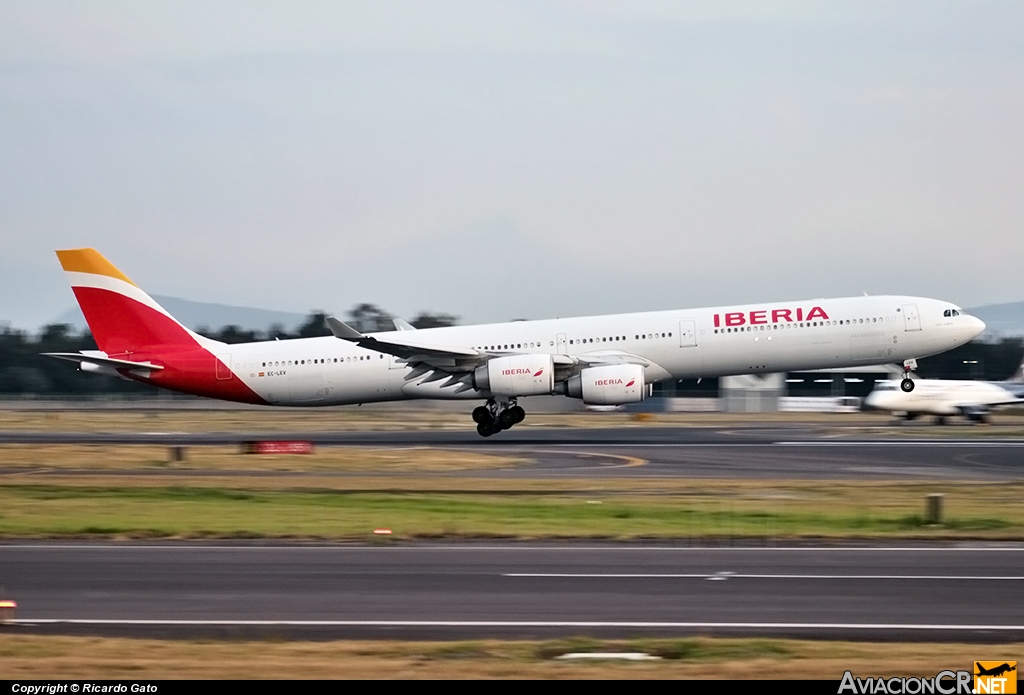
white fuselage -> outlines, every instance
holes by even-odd
[[[965,314],[949,315],[955,306],[943,301],[916,297],[877,296],[627,314],[438,328],[374,335],[381,336],[412,336],[429,345],[474,349],[496,354],[544,353],[582,359],[611,353],[642,357],[646,382],[740,374],[835,368],[869,364],[896,363],[946,351],[970,341],[985,328],[981,321]],[[415,376],[402,360],[332,337],[224,345],[216,355],[245,384],[272,405],[312,406],[423,398],[481,399],[489,395],[474,389],[457,393],[437,380],[424,383],[426,376]]]

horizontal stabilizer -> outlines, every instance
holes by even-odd
[[[163,366],[158,365],[147,362],[137,362],[106,357],[103,353],[98,354],[78,353],[42,353],[42,355],[64,360],[82,363],[87,363],[117,369],[142,369],[158,371],[163,369]]]

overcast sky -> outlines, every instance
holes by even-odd
[[[1024,2],[665,2],[574,0],[543,2],[209,2],[53,2],[0,0],[0,320],[33,330],[74,303],[52,250],[94,245],[147,291],[190,299],[295,311],[322,309],[342,313],[357,302],[372,301],[406,318],[421,310],[447,311],[476,322],[848,295],[898,293],[939,297],[967,306],[1024,299]]]

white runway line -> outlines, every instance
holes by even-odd
[[[935,575],[847,575],[803,574],[755,574],[724,572],[710,573],[662,574],[652,573],[648,574],[632,573],[615,574],[585,573],[505,573],[500,576],[515,578],[556,578],[579,579],[712,579],[716,580],[733,579],[775,579],[798,580],[943,580],[966,581],[1024,581],[1024,576],[987,576],[983,575],[971,576]]]
[[[304,627],[427,627],[502,628],[600,628],[705,629],[824,630],[898,630],[921,631],[1024,631],[1024,625],[880,623],[770,623],[744,622],[662,622],[618,621],[538,621],[424,620],[179,620],[139,619],[129,620],[107,619],[29,619],[15,619],[14,624],[27,626],[65,624],[80,625],[169,626]]]
[[[541,446],[560,449],[571,448],[578,448],[583,450],[574,453],[587,453],[593,449],[614,448],[674,448],[678,449],[697,448],[758,448],[788,446],[844,448],[868,446],[949,446],[992,447],[1024,447],[1024,439],[988,440],[952,439],[948,440],[829,440],[805,440],[750,442],[650,442],[624,443],[604,442],[582,443],[545,443]],[[521,450],[530,448],[529,444],[503,444],[492,446],[487,444],[487,448],[495,448]],[[469,444],[440,444],[435,446],[460,446],[481,447],[485,445],[473,443]]]
[[[892,440],[880,441],[876,440],[860,441],[786,441],[774,442],[771,446],[817,447],[838,448],[861,447],[869,446],[874,447],[926,446],[930,447],[941,446],[955,446],[989,448],[999,448],[1010,447],[1017,448],[1024,447],[1024,440],[987,440],[983,441],[961,440],[932,440],[928,441],[914,440]]]

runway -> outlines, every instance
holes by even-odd
[[[255,637],[457,639],[495,637],[542,638],[583,634],[607,637],[701,635],[749,635],[884,640],[1014,641],[1024,638],[1024,545],[1000,545],[748,548],[655,546],[639,544],[509,544],[420,544],[377,547],[309,544],[56,543],[0,545],[0,584],[18,603],[18,625],[1,628],[22,633],[130,635],[174,637],[217,636]]]
[[[138,444],[176,446],[236,445],[258,440],[304,440],[319,446],[345,446],[396,449],[427,447],[467,450],[517,456],[527,461],[523,465],[507,468],[429,474],[438,476],[453,475],[488,478],[661,477],[770,479],[774,478],[898,480],[920,479],[938,480],[1012,481],[1024,478],[1024,438],[989,436],[936,437],[902,434],[867,434],[855,429],[792,426],[748,427],[654,427],[515,429],[484,440],[471,430],[372,432],[286,432],[198,433],[152,432],[138,433],[0,432],[0,444],[68,444],[113,445]],[[139,470],[138,475],[203,475],[202,470]],[[58,471],[40,470],[39,474],[74,475],[64,467]],[[0,467],[0,473],[24,472],[24,468]],[[374,474],[379,476],[404,475],[383,469]],[[299,472],[277,474],[299,476]],[[331,475],[348,475],[341,470]]]

